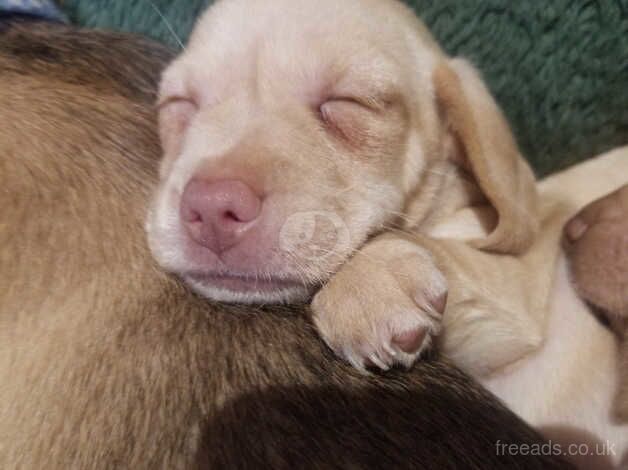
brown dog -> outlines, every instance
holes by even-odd
[[[611,325],[624,342],[622,349],[623,360],[620,364],[622,381],[616,403],[616,413],[619,419],[628,420],[628,346],[626,342],[628,311],[628,184],[613,193],[600,199],[589,205],[577,214],[566,226],[567,246],[570,257],[571,274],[579,292],[583,298],[602,311]]]
[[[551,456],[505,452],[505,444],[541,446],[540,437],[464,375],[441,362],[422,362],[412,374],[391,373],[387,378],[364,377],[332,358],[298,308],[257,310],[208,303],[159,270],[149,254],[142,225],[149,196],[155,186],[159,153],[152,104],[158,72],[171,53],[154,44],[134,37],[27,23],[0,25],[0,303],[0,469],[147,468],[430,468],[544,469],[569,467]]]

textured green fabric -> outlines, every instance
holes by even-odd
[[[618,145],[628,143],[628,0],[407,0],[430,27],[439,41],[449,52],[470,58],[482,71],[490,87],[509,117],[522,150],[540,176]],[[212,0],[63,0],[61,4],[74,22],[87,26],[118,29],[143,33],[177,47],[174,37],[157,10],[163,14],[181,39],[185,40],[197,16]]]

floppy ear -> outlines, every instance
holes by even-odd
[[[519,253],[527,249],[532,242],[538,229],[536,184],[532,171],[520,154],[505,118],[475,69],[467,61],[456,59],[440,62],[433,72],[435,92],[451,133],[458,143],[464,160],[463,165],[470,170],[483,194],[496,211],[498,222],[486,238],[472,240],[472,244],[481,249],[503,253]]]

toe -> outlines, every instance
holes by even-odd
[[[393,338],[392,343],[403,352],[409,354],[413,354],[419,352],[423,345],[427,334],[426,328],[419,328],[410,330],[394,335]]]
[[[445,291],[445,292],[431,300],[431,304],[435,312],[440,313],[438,314],[443,315],[445,311],[447,303],[448,297],[448,291]]]

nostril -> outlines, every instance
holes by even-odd
[[[184,222],[189,223],[195,223],[202,222],[203,218],[201,213],[193,208],[193,206],[185,201],[181,206],[181,216]]]
[[[193,223],[198,223],[202,222],[202,217],[200,213],[193,211],[190,216],[188,222]]]
[[[239,222],[237,223],[245,222],[239,218],[236,213],[230,210],[229,210],[224,213],[224,219],[226,219],[228,221]]]

